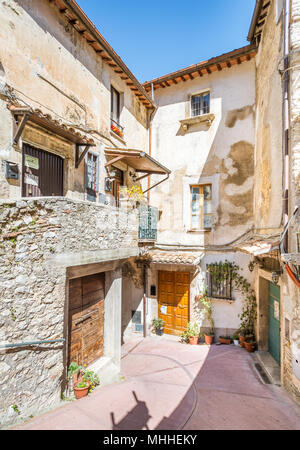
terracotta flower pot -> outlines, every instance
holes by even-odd
[[[198,345],[198,336],[194,336],[196,337],[191,337],[189,338],[191,346],[192,345]]]
[[[250,353],[254,352],[255,350],[255,345],[257,344],[253,343],[244,342],[244,346],[246,350]]]
[[[219,337],[219,343],[229,345],[231,344],[231,339],[227,339]]]
[[[239,336],[239,340],[241,348],[242,347],[244,347],[245,337],[240,335]]]
[[[90,386],[90,382],[85,382],[87,383],[87,387],[84,388],[80,388],[76,386],[81,383],[76,383],[78,384],[73,387],[76,399],[80,399],[86,396],[87,396]]]
[[[214,336],[212,335],[206,335],[205,333],[204,337],[206,346],[207,345],[212,345],[214,340]]]

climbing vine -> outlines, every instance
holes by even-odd
[[[240,330],[246,331],[252,333],[254,332],[254,326],[257,315],[257,306],[255,293],[250,284],[239,272],[239,266],[232,262],[227,261],[223,262],[215,263],[208,265],[207,269],[209,273],[214,279],[217,284],[220,284],[225,281],[227,282],[231,281],[235,289],[239,290],[243,296],[243,300],[242,311],[239,317],[241,321]]]
[[[213,309],[211,300],[208,296],[206,291],[204,291],[201,295],[197,296],[196,299],[198,301],[202,304],[206,317],[210,324],[210,334],[214,334],[215,328],[215,326],[213,318]]]

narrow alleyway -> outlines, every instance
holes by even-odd
[[[100,388],[86,399],[73,402],[22,425],[17,429],[44,429],[147,430],[177,430],[181,429],[192,430],[213,430],[230,429],[241,430],[252,429],[263,430],[300,429],[300,407],[296,405],[280,387],[263,383],[255,371],[253,357],[243,349],[232,346],[193,346],[185,345],[166,337],[160,338],[154,337],[125,345],[123,349],[122,372],[125,380],[120,383]]]

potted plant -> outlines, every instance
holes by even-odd
[[[245,336],[247,333],[246,329],[240,329],[238,333],[239,339],[239,343],[241,347],[244,347],[245,337]]]
[[[88,369],[85,369],[82,376],[82,380],[83,382],[87,382],[90,384],[90,388],[89,391],[92,391],[96,386],[100,384],[100,379],[98,375],[93,371]]]
[[[161,336],[163,335],[164,328],[165,322],[160,318],[154,318],[152,322],[152,326],[156,334],[156,335]]]
[[[197,324],[196,323],[192,324],[193,323],[189,322],[188,325],[186,332],[186,336],[189,340],[189,343],[192,345],[198,345],[199,335],[199,329]]]
[[[256,343],[255,339],[254,332],[249,332],[245,337],[244,346],[246,350],[250,353],[254,352],[255,350]]]
[[[234,344],[235,346],[239,346],[240,344],[239,340],[239,336],[238,332],[236,332],[233,334],[233,338]]]
[[[213,311],[211,299],[207,297],[207,290],[205,290],[202,294],[196,297],[196,300],[200,301],[203,307],[207,321],[208,320],[210,324],[210,331],[206,332],[203,333],[206,345],[210,345],[213,343],[215,334],[215,326],[213,318]]]
[[[74,386],[74,391],[76,399],[79,399],[84,397],[87,396],[90,386],[90,382],[88,381],[81,381]]]
[[[68,370],[68,381],[69,383],[72,378],[73,384],[73,386],[77,385],[75,384],[82,381],[82,373],[84,369],[84,367],[83,366],[79,366],[76,362],[72,362],[69,367]]]
[[[219,339],[219,343],[222,344],[230,345],[232,340],[230,336],[220,336]]]
[[[210,330],[210,331],[204,333],[204,338],[206,346],[207,345],[212,345],[214,340],[215,333],[214,330]]]

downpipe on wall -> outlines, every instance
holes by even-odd
[[[283,144],[284,164],[283,209],[284,226],[287,226],[289,219],[289,150],[290,118],[289,89],[289,85],[290,77],[289,73],[290,51],[290,0],[285,0],[284,7],[284,67],[283,90]],[[286,232],[284,242],[285,252],[288,253],[288,232]]]

